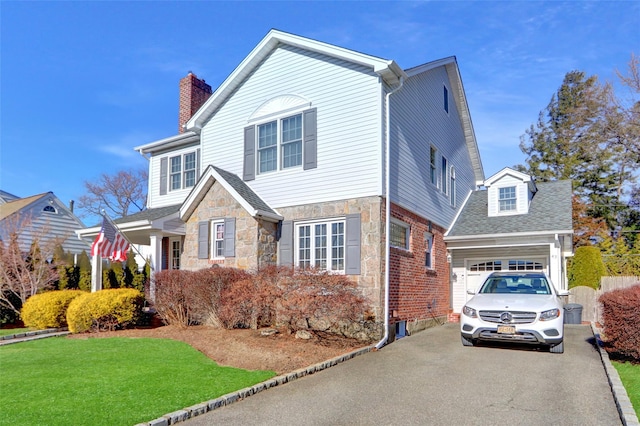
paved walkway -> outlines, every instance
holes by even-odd
[[[447,324],[400,340],[376,352],[370,352],[326,370],[256,394],[238,402],[187,420],[184,424],[189,426],[224,425],[446,425],[622,425],[598,351],[593,345],[593,335],[590,327],[583,325],[566,325],[565,354],[554,354],[527,349],[501,348],[488,346],[468,348],[461,346],[457,324]]]

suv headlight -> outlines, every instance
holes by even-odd
[[[476,310],[472,308],[465,305],[462,310],[463,314],[469,317],[473,318],[477,318],[477,314]]]
[[[560,310],[556,308],[554,309],[548,310],[541,312],[540,316],[540,320],[543,321],[552,320],[559,317],[560,315]]]

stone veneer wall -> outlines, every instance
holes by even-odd
[[[216,264],[227,267],[233,267],[246,270],[256,270],[261,266],[276,262],[276,224],[257,219],[251,216],[219,183],[215,182],[198,205],[186,223],[186,237],[181,262],[182,269],[193,270],[207,268]],[[235,248],[235,257],[228,257],[219,260],[203,259],[198,259],[198,222],[222,218],[236,217]]]
[[[287,207],[280,207],[276,210],[287,219],[297,222],[309,220],[321,220],[344,217],[348,214],[360,213],[361,217],[361,275],[348,275],[349,278],[356,281],[362,290],[365,297],[370,301],[372,309],[378,320],[382,321],[384,308],[384,287],[383,264],[384,259],[382,212],[384,206],[383,201],[379,196],[362,198],[306,205]]]

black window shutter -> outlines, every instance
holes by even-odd
[[[249,126],[244,129],[244,157],[243,180],[246,181],[254,180],[255,178],[256,163],[255,142],[255,126]]]
[[[303,112],[304,127],[303,150],[303,169],[305,170],[312,169],[317,167],[317,109],[315,108]]]
[[[168,159],[167,157],[163,157],[160,161],[160,190],[159,194],[161,195],[165,195],[167,194],[168,180]]]
[[[224,218],[224,257],[235,257],[235,218]]]
[[[198,259],[209,259],[209,235],[210,223],[207,221],[202,221],[198,223]]]
[[[345,274],[350,275],[360,275],[361,271],[361,219],[360,214],[351,214],[346,216],[346,243]]]
[[[278,261],[279,265],[286,266],[293,266],[294,261],[293,254],[294,241],[293,232],[293,221],[283,221],[281,227],[280,237],[278,247]]]

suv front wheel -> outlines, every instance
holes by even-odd
[[[551,353],[555,353],[562,354],[564,351],[564,347],[563,342],[562,342],[558,344],[550,347],[550,351]]]
[[[461,341],[463,346],[467,346],[469,347],[474,346],[473,340],[469,339],[468,340],[465,336],[461,335]]]

